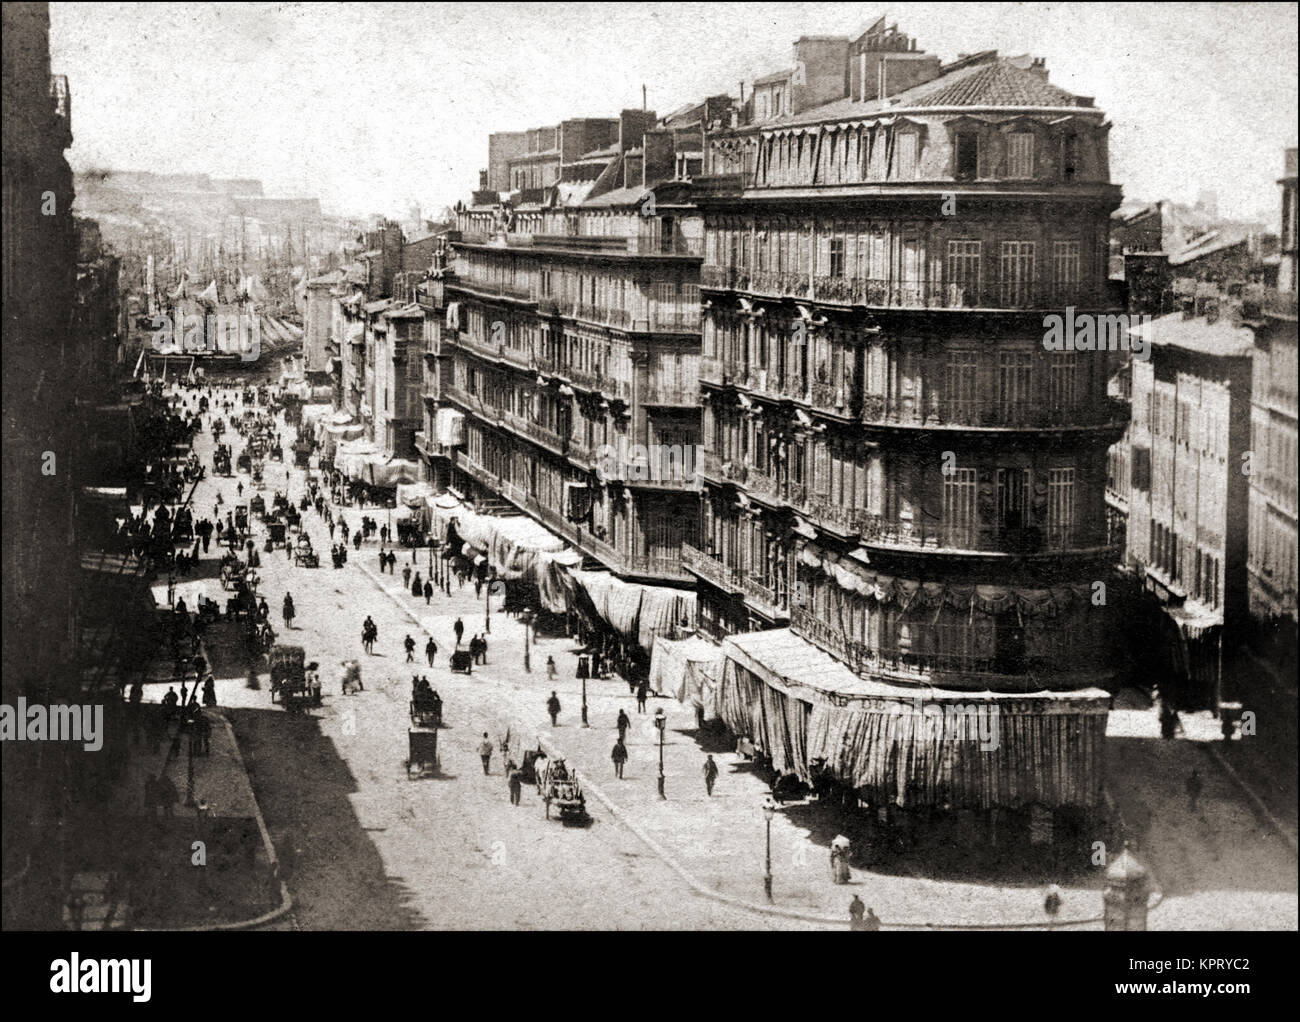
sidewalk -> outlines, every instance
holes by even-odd
[[[285,897],[278,880],[274,849],[265,838],[261,817],[234,736],[219,710],[202,711],[211,726],[210,755],[193,757],[193,806],[186,807],[190,778],[189,737],[179,733],[179,718],[167,722],[159,702],[174,679],[172,660],[158,659],[146,671],[146,702],[125,708],[127,754],[119,775],[97,800],[86,800],[70,823],[69,887],[64,922],[71,929],[98,929],[128,924],[135,929],[221,928],[240,925],[275,912]],[[170,816],[146,805],[146,781],[165,775],[179,796]],[[159,739],[155,749],[151,743],[151,728]]]
[[[749,763],[708,733],[696,734],[693,710],[667,698],[652,697],[642,715],[622,678],[587,681],[589,728],[581,728],[581,682],[576,679],[578,644],[565,637],[537,639],[530,653],[532,673],[522,672],[524,627],[512,617],[493,612],[487,665],[474,667],[473,681],[492,683],[500,716],[510,717],[577,768],[597,801],[608,801],[612,813],[704,893],[750,910],[845,926],[849,902],[855,893],[883,920],[886,927],[1022,928],[1048,925],[1041,907],[1045,884],[1056,881],[1065,889],[1065,902],[1056,926],[1100,929],[1102,871],[1080,874],[1070,885],[1050,876],[1040,883],[989,885],[880,874],[854,868],[849,886],[834,885],[830,875],[827,823],[830,815],[815,803],[780,806],[772,823],[773,902],[767,905],[763,892],[767,827],[761,810],[770,788]],[[481,606],[468,586],[431,609],[405,592],[400,575],[380,575],[362,550],[362,571],[409,615],[419,649],[429,629],[440,644],[439,665],[445,664],[446,620],[459,614],[466,619],[467,635],[482,630]],[[622,781],[614,777],[610,753],[617,734],[614,722],[621,707],[633,718],[627,739],[629,758]],[[658,734],[651,721],[659,706],[669,719],[663,749],[667,800],[657,796]],[[706,793],[702,770],[706,752],[712,752],[720,773],[712,798]],[[553,688],[562,704],[558,727],[551,728],[544,704]],[[544,667],[548,656],[556,658],[557,679],[548,682]],[[411,555],[398,547],[399,565]]]

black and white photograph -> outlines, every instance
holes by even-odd
[[[792,964],[816,965],[804,932],[879,932],[844,955],[883,965],[918,934],[956,960],[1018,937],[1039,956],[1111,954],[1095,977],[1104,993],[1230,999],[1259,982],[1233,934],[1297,931],[1297,6],[1271,3],[7,3],[3,5],[3,931],[62,935],[41,990],[149,995],[140,973],[104,964],[120,955],[188,956],[207,932],[278,932],[254,954],[269,967],[309,931],[790,932]],[[502,953],[560,998],[567,980],[522,946]],[[1104,933],[1145,931],[1141,960]],[[1173,934],[1219,935],[1194,956]],[[233,935],[217,958],[254,953]]]

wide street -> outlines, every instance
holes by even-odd
[[[543,659],[525,676],[518,662],[502,663],[490,649],[487,664],[468,676],[451,674],[447,667],[456,615],[464,617],[467,638],[484,626],[483,606],[469,585],[449,598],[437,593],[431,606],[405,600],[440,644],[435,668],[426,666],[423,635],[393,600],[382,594],[361,565],[378,570],[378,542],[365,543],[341,571],[330,566],[328,531],[313,511],[305,516],[315,547],[325,555],[320,569],[294,567],[282,550],[262,554],[262,592],[270,603],[279,641],[305,646],[307,659],[320,661],[326,685],[325,707],[305,715],[289,715],[271,704],[267,674],[259,691],[247,690],[242,645],[235,628],[223,625],[209,633],[221,707],[228,707],[253,784],[295,903],[289,924],[306,929],[432,928],[759,928],[792,923],[748,914],[696,896],[634,836],[589,799],[593,820],[586,828],[546,819],[537,793],[526,785],[521,806],[511,807],[499,753],[493,756],[491,776],[484,776],[476,750],[485,729],[494,732],[506,706],[533,707],[528,724],[546,722]],[[445,727],[439,732],[440,776],[409,781],[405,768],[411,674],[426,674],[445,700]],[[236,483],[250,484],[247,473],[224,479],[211,476],[212,436],[206,432],[196,437],[195,448],[209,472],[193,497],[196,516],[210,514],[219,489],[228,511],[237,501]],[[334,668],[347,658],[361,658],[365,692],[342,697]],[[365,615],[374,617],[380,636],[374,657],[364,655],[359,641]],[[284,592],[291,591],[298,611],[294,629],[285,634],[279,612]],[[286,467],[267,461],[265,494],[285,489]],[[401,643],[408,632],[418,640],[417,664],[408,668]],[[304,471],[292,470],[289,491],[296,499],[304,492]],[[216,578],[196,583],[225,605]],[[520,630],[519,624],[494,612],[493,628]],[[420,550],[419,569],[427,569],[427,551]],[[238,456],[239,436],[226,433]],[[366,512],[385,522],[381,509]]]
[[[1066,892],[1062,923],[1099,929],[1101,871],[1049,878],[1009,868],[981,878],[904,863],[885,873],[855,869],[850,889],[831,885],[824,856],[843,819],[813,803],[783,806],[773,825],[774,906],[808,920],[746,910],[738,904],[762,902],[764,782],[733,751],[696,733],[690,710],[669,699],[651,699],[670,717],[665,754],[669,799],[656,797],[656,733],[618,678],[589,682],[590,730],[580,727],[581,683],[574,678],[575,643],[561,636],[535,639],[530,673],[523,669],[524,627],[491,597],[488,663],[467,676],[448,671],[455,618],[463,619],[466,639],[485,629],[485,604],[469,584],[425,603],[403,587],[402,566],[428,575],[428,550],[399,548],[396,573],[380,575],[377,538],[350,550],[345,569],[331,568],[327,526],[313,511],[303,521],[324,564],[318,569],[295,567],[285,551],[262,552],[261,583],[280,641],[302,646],[322,667],[324,707],[294,716],[271,704],[266,671],[257,690],[246,687],[247,661],[237,627],[223,624],[208,633],[221,707],[227,708],[295,905],[282,926],[317,928],[827,928],[844,916],[850,895],[860,894],[890,926],[1042,926],[1041,889],[1050,878]],[[1151,715],[1113,713],[1109,750],[1111,789],[1155,874],[1159,897],[1151,928],[1295,926],[1296,898],[1286,847],[1254,815],[1196,742],[1161,743],[1142,731]],[[495,742],[508,720],[524,728],[526,748],[543,739],[599,784],[638,827],[704,887],[732,903],[702,897],[596,798],[587,798],[592,820],[585,828],[546,819],[536,791],[526,785],[521,807],[510,806],[499,751],[485,777],[475,750],[486,729]],[[411,675],[427,675],[445,701],[438,777],[409,781],[405,769]],[[210,514],[220,490],[224,512],[250,496],[248,474],[222,479],[207,475],[194,493],[195,516]],[[633,714],[626,779],[615,781],[607,759],[618,708]],[[287,491],[296,504],[305,490],[305,471],[267,460],[264,496]],[[1206,796],[1196,817],[1182,810],[1181,781],[1193,764],[1207,776]],[[178,590],[192,607],[197,587],[225,604],[212,562]],[[345,698],[338,687],[338,665],[355,657],[361,664],[365,691]],[[722,770],[718,793],[707,799],[699,773],[705,751],[713,752]],[[379,626],[375,656],[363,653],[359,633],[366,614]],[[364,513],[388,525],[388,510],[344,508],[354,531]],[[292,593],[298,615],[287,633],[279,613],[285,591]],[[554,687],[565,709],[553,730],[544,702]],[[202,463],[211,466],[212,437],[203,431],[194,442]],[[429,634],[439,645],[433,669],[423,656]],[[403,638],[416,639],[415,664],[406,665]],[[545,678],[548,655],[560,665],[556,682]],[[228,431],[237,457],[241,440]]]

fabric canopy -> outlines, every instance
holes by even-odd
[[[725,657],[720,647],[696,635],[683,640],[673,640],[656,635],[652,652],[649,681],[650,687],[657,692],[670,694],[679,701],[703,709],[705,720],[718,719],[717,686]]]
[[[896,685],[860,677],[819,648],[785,629],[734,636],[727,641],[718,697],[720,717],[735,733],[752,738],[778,770],[793,772],[810,784],[816,760],[872,803],[968,808],[1019,807],[1037,803],[1054,806],[1096,806],[1101,799],[1104,736],[1110,696],[1100,689],[1030,694],[958,691]]]

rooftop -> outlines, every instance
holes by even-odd
[[[1220,357],[1235,357],[1250,356],[1254,348],[1254,333],[1250,328],[1237,325],[1229,318],[1222,317],[1211,323],[1204,318],[1185,319],[1182,313],[1171,313],[1132,329],[1131,333],[1149,340],[1153,347],[1179,348],[1188,351]]]

